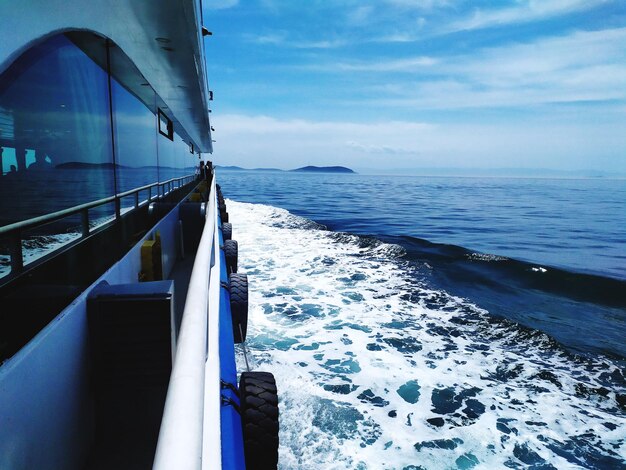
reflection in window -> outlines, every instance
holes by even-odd
[[[174,141],[160,134],[157,139],[158,143],[159,178],[160,183],[176,177],[175,164],[175,145]]]
[[[117,172],[117,192],[122,192],[158,181],[157,136],[155,122],[155,116],[150,109],[112,78],[112,92]],[[123,201],[125,205],[129,205],[130,201]],[[155,95],[152,91],[152,101]]]
[[[100,37],[86,32],[72,32],[51,38],[25,52],[0,77],[0,226],[69,208],[149,184],[194,173],[195,156],[189,152],[189,145],[175,132],[173,122],[165,117],[164,127],[168,136],[159,135],[155,92],[124,53],[115,45]],[[31,260],[81,236],[81,218],[76,214],[53,223],[35,228],[23,234],[24,260]],[[90,209],[88,216],[92,228],[110,220],[114,214],[114,203]],[[8,272],[8,237],[0,238],[0,278]],[[123,208],[134,204],[134,195],[121,200]],[[159,99],[160,105],[169,113],[167,106]],[[146,190],[139,198],[148,196]],[[109,70],[111,93],[109,97]]]
[[[187,169],[187,166],[194,160],[190,157],[194,156],[189,152],[189,145],[185,142],[177,135],[175,136],[176,154],[176,173],[178,177],[194,173],[194,169]]]
[[[104,39],[89,35],[91,59],[65,35],[58,35],[29,50],[14,62],[0,77],[0,146],[2,175],[0,179],[0,226],[20,220],[26,219],[108,196],[114,193],[113,162],[110,125],[107,74],[97,63],[106,64],[106,47]]]
[[[2,175],[8,175],[17,172],[17,161],[16,156],[15,149],[10,147],[0,147],[0,161],[2,164]]]

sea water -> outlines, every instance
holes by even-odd
[[[340,469],[493,468],[622,468],[626,466],[626,396],[625,367],[626,308],[625,231],[626,181],[383,177],[223,171],[218,173],[240,252],[240,271],[248,274],[251,288],[248,342],[252,369],[274,372],[279,387],[281,420],[280,467],[285,469],[334,468]],[[239,347],[240,370],[245,368]]]

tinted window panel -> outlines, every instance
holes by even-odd
[[[159,172],[159,181],[163,182],[175,177],[176,177],[175,160],[175,142],[160,133],[158,136],[158,150]]]
[[[65,36],[61,35],[48,40],[24,53],[0,78],[0,144],[2,176],[0,176],[0,226],[109,196],[114,193],[114,184],[107,74],[99,64],[106,63],[106,45],[103,39],[91,37],[90,53],[99,55],[91,58]],[[107,214],[94,214],[99,218]]]
[[[156,126],[156,117],[149,108],[130,92],[113,79],[112,84],[113,113],[114,121],[116,157],[117,163],[117,186],[118,192],[122,192],[158,181],[157,137]],[[131,199],[123,200],[123,206],[131,204]],[[152,100],[154,96],[152,92]]]

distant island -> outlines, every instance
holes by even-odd
[[[222,166],[216,165],[215,168],[233,171],[269,171],[284,172],[286,171],[291,172],[314,173],[332,173],[355,174],[356,172],[349,168],[341,166],[330,166],[326,167],[308,166],[290,170],[284,170],[273,168],[257,168],[249,169],[236,166]]]
[[[236,171],[270,171],[268,172],[274,171],[279,172],[286,171],[276,168],[251,168],[253,169],[244,168],[237,166],[225,166],[215,165],[214,168]]]
[[[307,166],[299,168],[289,171],[296,172],[304,172],[325,173],[355,173],[355,171],[346,167],[340,166],[319,167],[315,166]]]

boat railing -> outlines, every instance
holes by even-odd
[[[104,205],[114,203],[115,207],[114,221],[118,219],[124,215],[155,200],[162,198],[171,192],[195,180],[198,176],[192,175],[188,175],[161,182],[157,182],[136,188],[104,198],[40,216],[7,225],[0,227],[0,238],[8,239],[11,274],[19,274],[24,268],[24,261],[22,244],[24,232],[62,219],[80,213],[81,221],[80,225],[81,229],[79,239],[87,237],[95,230],[103,226],[91,227],[89,216],[89,210]],[[134,196],[133,206],[126,211],[122,211],[122,200]],[[140,195],[141,191],[147,191],[147,199],[140,201]]]
[[[192,270],[165,404],[153,466],[154,470],[163,470],[175,468],[188,470],[206,468],[221,469],[220,448],[220,409],[219,354],[215,356],[214,351],[219,352],[219,313],[220,275],[219,242],[217,230],[217,212],[215,200],[215,179],[211,183],[209,200],[205,223]],[[212,447],[205,453],[207,433],[213,438]]]

